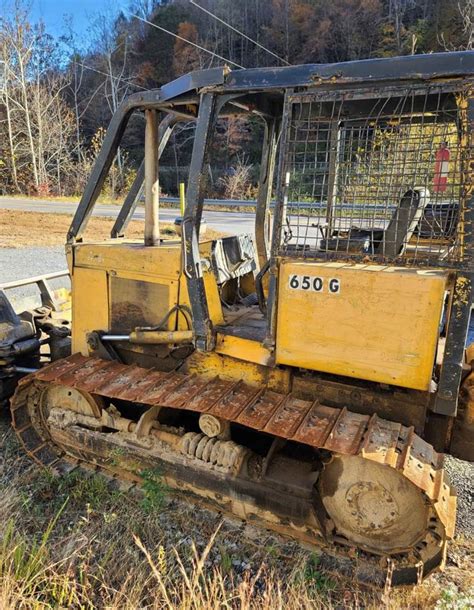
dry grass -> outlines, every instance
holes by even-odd
[[[66,214],[59,214],[17,211],[0,209],[0,247],[17,248],[28,246],[52,246],[63,245],[73,216]],[[107,238],[114,223],[114,219],[102,217],[92,217],[88,225],[85,235],[87,239],[96,240]],[[140,221],[131,221],[127,231],[127,237],[133,239],[143,239],[144,224]],[[171,239],[177,237],[173,225],[162,223],[161,228],[163,236]],[[222,234],[208,228],[204,237],[208,239],[213,239]]]
[[[0,534],[0,606],[3,610],[60,608],[157,609],[178,610],[230,609],[253,610],[359,608],[466,610],[472,607],[473,597],[472,543],[460,540],[451,550],[451,562],[446,572],[430,578],[419,588],[393,591],[385,604],[379,594],[360,590],[355,583],[339,580],[318,570],[317,554],[260,530],[253,530],[167,495],[158,504],[152,495],[145,504],[140,494],[127,495],[113,487],[105,478],[74,471],[62,479],[54,478],[32,465],[22,456],[5,418],[0,427],[0,518],[4,526]]]
[[[8,199],[12,199],[22,201],[37,201],[42,202],[46,201],[68,203],[79,204],[81,197],[77,196],[55,195],[54,196],[27,194],[9,194],[4,196]],[[107,195],[101,194],[98,204],[106,204],[123,205],[123,198],[114,198]]]

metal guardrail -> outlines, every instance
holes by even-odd
[[[239,200],[217,199],[204,199],[204,205],[211,207],[230,207],[241,208],[239,207],[256,208],[256,200]],[[323,202],[307,202],[289,201],[287,206],[300,209],[323,210],[327,209],[327,204]],[[337,207],[338,209],[357,212],[358,206],[352,203],[342,204],[338,203]],[[176,204],[179,207],[180,200],[176,197],[170,197],[160,196],[160,203]],[[385,212],[388,210],[394,210],[396,205],[373,204],[370,209],[380,210]],[[430,204],[435,207],[441,207],[444,205],[453,205],[449,202],[439,202]],[[269,207],[274,207],[276,202],[272,201]],[[362,212],[363,207],[361,204],[360,208]]]
[[[239,200],[217,199],[204,199],[204,206],[215,207],[230,207],[241,208],[239,207],[256,208],[256,200]],[[327,206],[324,202],[292,202],[288,202],[288,207],[296,207],[299,209],[316,209],[325,210]],[[163,203],[179,204],[179,198],[173,197],[166,197],[160,196],[160,204]],[[337,207],[344,209],[351,210],[358,209],[352,204],[343,204]],[[374,209],[380,208],[382,210],[391,209],[383,205],[373,205]],[[272,201],[269,207],[274,207],[276,202]]]

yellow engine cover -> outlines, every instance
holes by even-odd
[[[298,262],[284,260],[280,263],[277,319],[276,362],[282,364],[421,390],[429,390],[439,336],[439,329],[448,277],[445,271],[421,270],[361,264]]]
[[[88,356],[87,334],[95,329],[118,334],[127,334],[136,327],[157,325],[177,304],[189,305],[186,280],[182,273],[182,254],[180,242],[166,242],[158,246],[146,247],[140,242],[115,239],[103,242],[78,244],[67,248],[72,279],[72,349]],[[215,276],[211,270],[206,270],[203,274],[210,316],[213,324],[220,324],[224,321]],[[176,313],[168,318],[168,330],[187,328],[184,318]],[[211,242],[201,242],[200,251],[203,257],[209,256]]]

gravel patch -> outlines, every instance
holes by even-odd
[[[67,270],[67,265],[63,246],[51,246],[46,247],[4,248],[0,248],[0,283],[9,282],[60,271]],[[31,309],[41,305],[40,293],[38,288],[35,284],[7,290],[7,295],[15,310],[19,312],[25,309]],[[69,286],[69,280],[65,278],[60,278],[49,281],[53,289]]]
[[[457,527],[457,534],[463,534],[471,539],[474,535],[474,492],[473,488],[474,476],[474,463],[461,460],[448,455],[445,457],[445,468],[451,483],[456,490],[458,496],[456,525]]]
[[[36,247],[14,248],[0,248],[0,283],[13,281],[30,277],[63,270],[67,268],[64,246],[55,246],[51,247]]]

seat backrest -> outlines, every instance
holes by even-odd
[[[211,265],[215,273],[218,285],[230,279],[240,277],[256,270],[256,258],[253,237],[249,234],[242,234],[220,238],[213,241],[211,252]]]
[[[394,257],[403,253],[415,230],[423,214],[423,212],[429,200],[430,195],[427,189],[421,187],[408,190],[401,199],[400,204],[396,209],[387,227],[384,232],[383,238],[377,249],[377,254],[382,254],[389,257]]]

